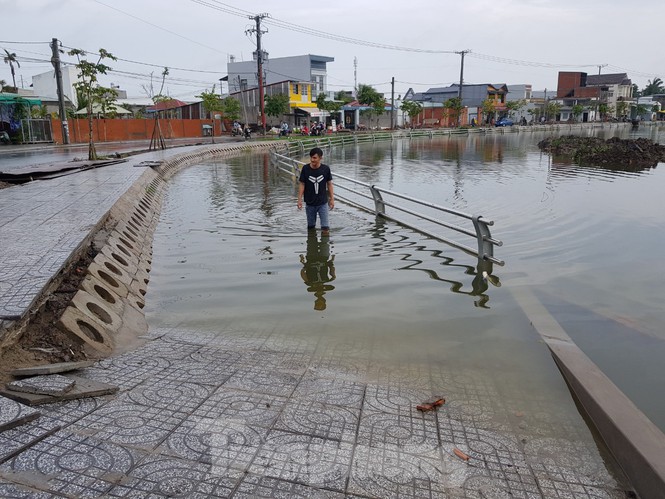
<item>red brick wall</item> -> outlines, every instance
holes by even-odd
[[[107,142],[137,140],[151,140],[153,131],[156,120],[150,119],[93,119],[93,141],[98,142]],[[160,127],[165,138],[185,138],[202,136],[202,124],[211,125],[211,120],[189,119],[185,120],[177,119],[159,119]],[[67,121],[69,126],[70,143],[87,143],[89,136],[89,125],[87,119],[72,119]],[[63,144],[60,119],[51,119],[54,142]],[[216,137],[220,135],[220,121],[216,119],[214,124]]]

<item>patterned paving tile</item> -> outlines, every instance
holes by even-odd
[[[307,399],[295,399],[286,404],[275,425],[275,429],[330,439],[346,441],[352,443],[356,440],[360,410],[325,404]]]
[[[192,416],[211,419],[220,418],[227,420],[244,423],[253,427],[271,428],[279,416],[285,405],[287,399],[273,394],[246,391],[234,389],[223,386],[217,390],[198,407]]]
[[[368,447],[383,447],[394,448],[417,455],[428,453],[439,448],[438,432],[434,415],[430,413],[411,416],[407,414],[397,414],[367,410],[363,410],[358,431],[357,444]]]
[[[350,470],[353,446],[348,443],[303,435],[299,435],[277,431],[272,431],[259,451],[249,470],[251,474],[296,482],[302,484],[343,492]]]
[[[37,484],[39,489],[76,497],[96,497],[105,493],[132,468],[141,456],[139,452],[112,443],[107,440],[84,436],[69,432],[62,432],[48,437],[13,459],[0,466],[0,473],[11,473],[12,481],[28,485]]]
[[[0,433],[0,463],[5,462],[23,449],[32,445],[58,430],[60,426],[53,424],[44,424],[44,417]]]
[[[414,417],[422,414],[415,407],[421,404],[433,401],[441,397],[433,397],[428,389],[417,387],[394,384],[368,384],[366,391],[363,408],[371,410],[397,414],[405,414]]]
[[[228,388],[235,388],[255,392],[280,396],[290,396],[299,382],[300,376],[252,366],[239,369],[228,379],[224,386]]]
[[[192,461],[212,465],[216,474],[223,475],[229,472],[245,472],[265,439],[269,429],[249,425],[244,421],[221,417],[213,418],[190,417],[173,431],[157,451]]]
[[[350,498],[341,493],[325,490],[264,476],[258,476],[251,474],[247,474],[242,480],[232,498],[237,499],[267,498],[286,499],[339,499]]]
[[[6,482],[0,477],[0,497],[7,499],[61,499],[63,496],[37,490],[31,487],[24,486]]]
[[[213,362],[200,362],[186,360],[174,362],[171,368],[163,371],[146,383],[159,383],[167,385],[176,384],[182,381],[208,386],[211,390],[222,385],[234,374],[238,371],[239,366]]]
[[[322,378],[306,375],[299,383],[293,395],[295,398],[305,398],[325,404],[331,404],[344,406],[352,408],[359,408],[362,403],[364,396],[365,388],[364,384],[351,381]]]
[[[136,405],[153,408],[190,413],[194,411],[214,391],[213,387],[190,382],[188,376],[176,369],[182,378],[178,381],[162,378],[149,380],[121,395],[118,399],[119,404]]]
[[[436,456],[416,456],[385,446],[374,448],[359,445],[354,452],[351,479],[349,483],[348,491],[360,495],[379,498],[439,498],[443,499],[447,497],[444,486],[445,480],[445,474],[440,461]]]
[[[0,432],[20,425],[38,418],[40,414],[39,410],[32,408],[13,400],[0,396]]]
[[[150,449],[154,448],[160,443],[180,424],[187,418],[186,413],[154,407],[143,406],[122,400],[118,400],[107,404],[99,409],[81,419],[69,427],[70,430],[82,435],[93,435],[97,438],[104,439],[115,443]]]
[[[149,498],[154,499],[166,497],[207,498],[221,498],[230,497],[233,490],[240,479],[240,473],[223,475],[215,474],[210,465],[164,456],[151,456],[132,469],[126,478],[107,493],[107,497],[116,497]]]

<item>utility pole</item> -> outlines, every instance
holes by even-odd
[[[264,94],[263,62],[263,55],[261,43],[261,37],[263,33],[261,29],[261,20],[270,16],[266,13],[248,17],[256,22],[256,28],[248,30],[248,32],[255,32],[257,39],[257,67],[260,105],[260,110],[263,133],[265,136],[266,130],[266,124]]]
[[[357,98],[357,88],[358,90],[357,83],[357,66],[358,60],[357,62],[357,57],[354,56],[354,93],[355,93],[354,97]]]
[[[464,58],[465,54],[470,52],[470,49],[454,52],[461,55],[461,60],[460,79],[458,95],[460,110],[459,108],[457,119],[457,125],[460,126],[461,122],[461,112],[463,108],[462,104],[463,90],[463,84],[464,62]]]
[[[56,80],[59,111],[61,122],[63,141],[65,145],[70,144],[70,140],[68,126],[67,117],[65,111],[64,94],[63,89],[61,63],[59,53],[59,43],[57,38],[53,38],[51,43],[52,53],[51,62],[54,68]]]
[[[598,75],[602,74],[601,73],[601,68],[605,67],[606,66],[608,65],[606,64],[602,64],[598,65]]]
[[[395,103],[394,94],[395,79],[396,78],[392,77],[391,82],[391,101],[390,122],[390,126],[391,130],[394,129],[394,101]]]

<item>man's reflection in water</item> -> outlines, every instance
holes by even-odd
[[[322,236],[320,242],[315,231],[309,231],[307,241],[307,250],[306,255],[300,255],[300,259],[303,266],[301,270],[301,277],[307,286],[307,291],[314,293],[315,298],[314,305],[314,310],[325,310],[326,306],[325,293],[334,289],[334,285],[330,284],[336,277],[334,263],[334,255],[330,255],[330,245],[328,236]]]

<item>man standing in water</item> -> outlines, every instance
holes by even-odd
[[[310,150],[310,163],[303,166],[299,179],[299,188],[297,205],[298,209],[302,209],[303,203],[303,196],[306,205],[307,225],[309,230],[315,229],[317,213],[319,217],[323,236],[329,236],[329,222],[328,218],[329,210],[334,209],[334,195],[332,177],[330,169],[327,165],[321,163],[323,152],[320,148],[316,147]]]

